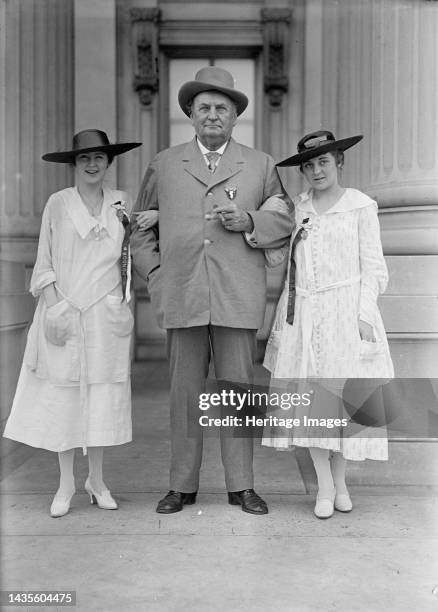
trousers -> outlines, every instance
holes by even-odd
[[[207,325],[187,328],[167,329],[167,347],[170,371],[170,410],[171,446],[170,489],[186,493],[198,491],[203,448],[203,431],[198,418],[203,414],[199,407],[199,395],[205,392],[211,358],[214,365],[216,379],[251,384],[256,354],[256,330]],[[244,437],[234,436],[233,428],[223,426],[220,430],[221,456],[225,474],[225,483],[228,491],[239,491],[253,487],[253,438],[248,436]]]

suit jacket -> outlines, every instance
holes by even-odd
[[[271,195],[282,194],[289,203],[272,158],[266,154],[241,145],[231,139],[214,174],[210,173],[195,139],[191,142],[170,148],[159,153],[148,167],[138,197],[135,210],[159,209],[159,239],[156,231],[140,232],[134,221],[131,243],[134,267],[140,276],[147,281],[152,303],[160,326],[166,328],[190,327],[211,324],[230,327],[256,329],[263,325],[266,297],[266,272],[262,247],[281,247],[292,232],[292,216],[274,211],[258,211],[261,204]],[[249,246],[243,233],[225,230],[218,218],[207,220],[205,215],[213,210],[213,206],[230,203],[225,188],[237,188],[234,202],[252,216],[256,249]]]

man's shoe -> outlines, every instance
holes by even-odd
[[[174,513],[178,512],[182,510],[184,505],[191,505],[195,503],[196,499],[197,492],[191,493],[184,493],[176,491],[170,490],[163,499],[161,499],[158,503],[156,510],[157,513],[168,514]]]
[[[268,514],[268,509],[267,505],[264,501],[253,489],[248,489],[243,491],[233,492],[228,492],[228,500],[230,505],[241,505],[243,511],[252,514]]]

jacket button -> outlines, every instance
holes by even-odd
[[[213,242],[211,240],[207,239],[204,240],[204,245],[209,245]]]
[[[208,193],[207,191],[207,196],[212,196],[213,194],[213,192],[209,191]]]

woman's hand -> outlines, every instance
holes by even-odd
[[[376,339],[374,334],[373,327],[368,323],[362,320],[359,320],[359,331],[361,339],[370,342],[376,342]]]
[[[158,223],[159,213],[157,210],[149,210],[147,211],[143,211],[136,213],[137,217],[137,223],[140,231],[146,231]]]

